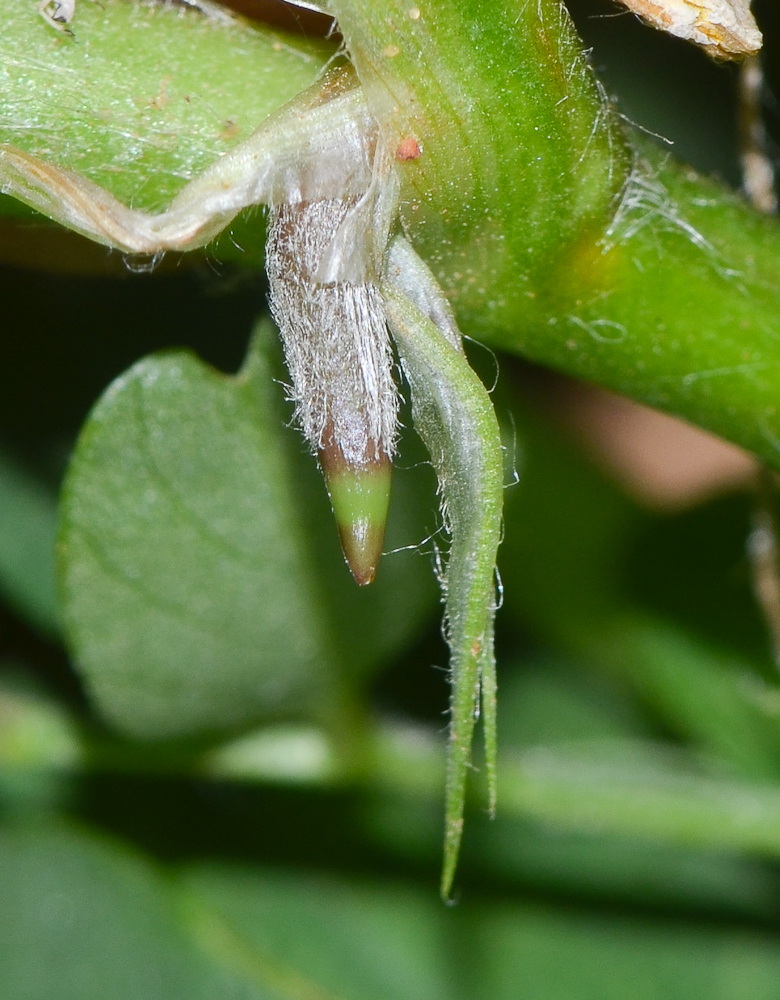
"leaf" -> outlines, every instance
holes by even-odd
[[[718,638],[702,636],[669,615],[650,610],[637,601],[625,581],[662,573],[658,587],[664,589],[663,579],[684,572],[674,563],[674,553],[653,542],[657,567],[630,558],[651,519],[546,422],[543,412],[531,410],[519,392],[503,398],[502,405],[511,407],[522,448],[523,477],[506,495],[506,535],[499,557],[508,614],[522,620],[537,638],[564,652],[584,670],[600,670],[633,690],[672,731],[749,777],[774,779],[780,762],[780,736],[776,721],[759,706],[765,662],[749,651],[730,649]],[[711,547],[715,526],[706,521],[702,544]],[[730,590],[717,593],[711,609],[734,594]],[[731,574],[731,559],[721,572]]]
[[[773,932],[718,924],[708,919],[638,918],[601,909],[536,906],[516,899],[445,909],[420,890],[395,882],[201,863],[163,872],[123,846],[53,823],[47,828],[29,825],[0,829],[0,992],[5,1000],[180,1000],[218,997],[222,1000],[430,1000],[473,997],[495,1000],[518,997],[518,982],[527,1000],[603,1000],[637,995],[685,1000],[764,1000],[773,996],[780,969],[780,952]]]
[[[493,641],[496,553],[500,538],[503,497],[503,459],[499,429],[488,394],[462,354],[427,316],[403,294],[401,281],[395,278],[392,255],[385,295],[388,320],[399,350],[402,366],[411,388],[415,427],[425,443],[439,480],[445,526],[453,536],[444,579],[446,633],[451,652],[450,670],[452,687],[446,794],[445,861],[441,890],[446,899],[451,889],[462,832],[466,782],[470,764],[475,721],[481,710],[484,720],[486,765],[491,811],[495,808],[496,709],[495,664]]]
[[[575,829],[606,831],[716,849],[740,851],[761,857],[776,857],[780,851],[780,789],[774,784],[704,775],[687,754],[667,745],[649,742],[623,743],[581,744],[562,749],[543,747],[502,758],[499,786],[506,810]]]
[[[356,883],[343,879],[204,865],[194,866],[172,879],[126,848],[53,824],[48,828],[29,826],[0,830],[0,993],[5,1000],[139,1000],[198,1000],[205,997],[226,1000],[436,1000],[452,996],[441,910],[434,898],[412,889],[380,882]]]
[[[306,1000],[437,1000],[461,995],[450,975],[449,950],[441,908],[431,895],[403,885],[376,880],[359,881],[335,876],[200,864],[183,872],[183,886],[188,895],[190,917],[203,950],[231,964],[238,962],[258,985],[269,983],[290,984],[279,992]]]
[[[496,906],[471,925],[473,936],[469,963],[463,962],[464,980],[474,968],[480,979],[471,981],[474,994],[494,1000],[515,1000],[521,982],[524,1000],[553,1000],[575,996],[579,1000],[624,1000],[628,997],[661,997],[668,1000],[767,1000],[773,995],[780,970],[780,952],[772,935],[675,921],[651,922],[603,913]]]
[[[0,830],[0,994],[7,1000],[72,1000],[176,1000],[279,1000],[278,993],[257,989],[238,976],[208,961],[183,931],[168,882],[148,862],[121,848],[58,826],[44,827],[27,826]]]
[[[77,446],[64,490],[60,544],[63,620],[75,658],[102,713],[126,733],[145,738],[168,738],[235,729],[280,712],[336,721],[345,696],[343,688],[405,640],[433,601],[432,588],[412,585],[425,570],[411,553],[401,557],[377,596],[363,602],[357,594],[348,595],[337,616],[310,553],[306,523],[311,479],[297,477],[290,462],[291,447],[301,450],[294,432],[285,429],[269,344],[270,328],[262,328],[243,373],[234,378],[221,375],[186,353],[159,354],[139,363],[111,386],[90,417]],[[370,616],[357,627],[377,636],[342,657],[338,622]],[[400,588],[389,623],[379,624],[390,583]],[[316,486],[327,509],[324,487]],[[335,572],[345,572],[339,557]]]
[[[762,692],[770,697],[774,689],[763,686],[760,662],[749,660],[686,632],[675,624],[641,609],[604,616],[597,628],[583,630],[578,643],[582,652],[619,676],[623,676],[655,711],[672,729],[741,774],[755,779],[776,780],[780,763],[780,733],[774,713],[763,709],[761,703]]]
[[[217,20],[195,9],[157,3],[104,0],[100,3],[79,2],[74,38],[61,36],[48,27],[29,4],[12,4],[4,11],[0,50],[0,90],[3,96],[0,141],[81,173],[138,209],[159,210],[165,206],[186,182],[251,133],[269,114],[316,80],[333,46],[294,37],[229,16],[225,11]]]
[[[64,621],[76,658],[99,705],[113,722],[134,735],[164,737],[248,723],[265,709],[280,708],[303,697],[309,705],[312,684],[322,698],[331,666],[317,663],[325,642],[322,615],[312,597],[301,529],[294,516],[293,485],[287,478],[285,458],[276,430],[278,416],[262,385],[272,377],[260,354],[253,375],[233,380],[217,374],[190,355],[169,353],[142,361],[114,383],[92,414],[80,438],[64,488],[60,555]]]

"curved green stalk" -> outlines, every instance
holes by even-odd
[[[387,282],[383,287],[389,323],[411,391],[415,427],[427,446],[439,480],[445,524],[453,538],[443,583],[446,600],[445,620],[451,653],[451,710],[446,787],[445,856],[441,888],[444,899],[450,896],[461,839],[467,777],[471,763],[474,726],[481,709],[484,719],[486,768],[491,814],[496,806],[496,692],[493,624],[495,609],[495,559],[501,531],[502,493],[502,450],[497,420],[487,392],[458,348],[404,293],[404,284],[391,253]]]
[[[433,271],[457,313],[462,328],[473,334],[472,316],[483,314],[478,329],[518,336],[519,309],[548,284],[564,283],[571,262],[600,239],[612,216],[616,199],[631,170],[631,155],[623,133],[588,62],[565,7],[557,0],[536,0],[526,3],[486,0],[429,0],[414,7],[404,0],[333,0],[332,5],[372,113],[388,148],[398,156],[396,170],[400,180],[400,214],[406,236]],[[420,155],[407,159],[407,140],[415,139]]]
[[[620,127],[589,67],[564,8],[552,0],[520,4],[469,0],[432,0],[415,8],[400,0],[334,0],[333,4],[370,107],[391,150],[413,136],[421,155],[396,165],[401,182],[401,215],[406,235],[436,275],[464,330],[490,344],[608,387],[696,423],[756,452],[775,468],[780,467],[780,303],[776,277],[780,263],[780,230],[775,219],[762,218],[739,198],[681,166]]]
[[[754,451],[776,467],[780,462],[777,270],[780,266],[780,231],[774,219],[762,219],[737,198],[652,150],[634,155],[584,56],[568,17],[556,0],[520,4],[475,0],[433,0],[417,7],[397,0],[333,0],[372,113],[397,164],[402,224],[417,252],[430,265],[465,330],[490,344],[598,383],[688,419]],[[156,207],[285,100],[317,76],[325,56],[305,43],[242,27],[215,25],[198,16],[109,0],[80,7],[78,44],[59,38],[21,6],[3,19],[1,86],[7,103],[0,138],[39,158],[86,175],[136,206]],[[168,79],[148,44],[151,24],[172,70]],[[238,241],[259,227],[239,223]]]

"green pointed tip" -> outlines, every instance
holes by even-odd
[[[448,816],[445,827],[444,858],[440,889],[441,898],[446,905],[455,905],[456,900],[453,896],[453,886],[459,855],[464,823],[461,803],[461,810],[452,816]],[[448,811],[452,804],[448,803]]]
[[[379,459],[355,466],[346,463],[340,453],[335,454],[329,449],[320,453],[320,461],[324,474],[346,561],[357,583],[363,587],[374,580],[382,551],[390,493],[392,467],[388,458],[383,455]]]

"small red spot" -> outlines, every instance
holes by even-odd
[[[417,140],[412,136],[408,136],[401,141],[396,151],[396,159],[401,162],[419,159],[421,153],[421,149]]]

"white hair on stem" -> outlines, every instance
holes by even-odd
[[[342,226],[348,226],[357,205],[357,198],[306,201],[272,207],[266,251],[272,313],[280,329],[292,382],[290,394],[304,435],[314,452],[322,452],[332,439],[349,465],[360,465],[394,454],[398,406],[392,357],[382,297],[377,284],[368,275],[364,281],[341,280],[324,283],[319,280],[321,267]]]

